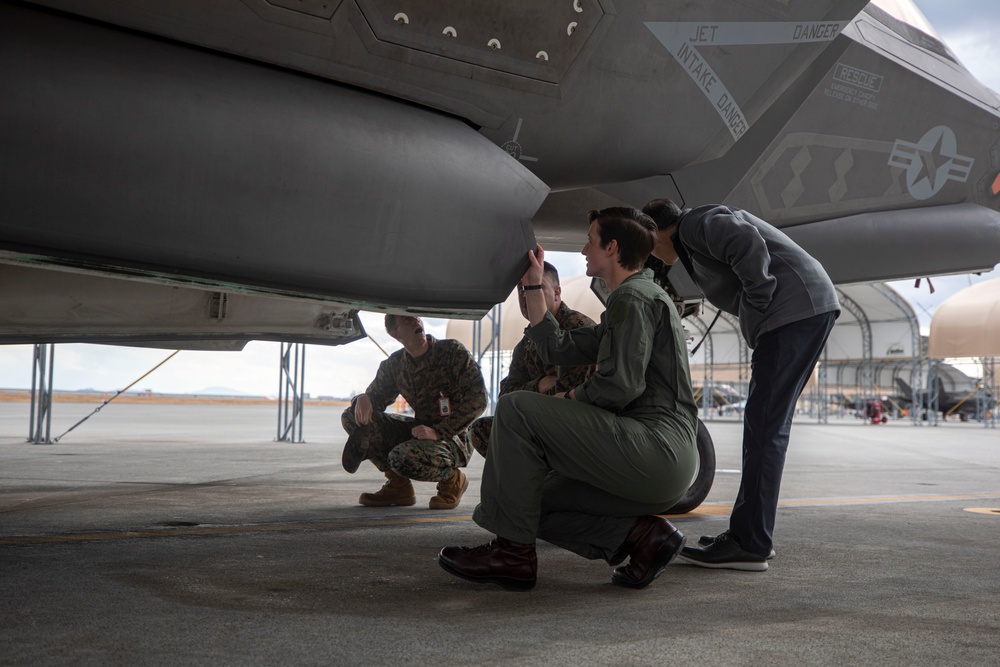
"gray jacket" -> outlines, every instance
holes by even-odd
[[[778,229],[745,211],[720,205],[707,205],[683,211],[673,241],[674,247],[687,271],[711,304],[723,311],[738,316],[743,336],[751,348],[756,347],[761,336],[782,326],[827,312],[840,312],[840,307],[834,286],[821,264],[809,255]]]

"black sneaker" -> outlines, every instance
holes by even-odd
[[[725,532],[717,536],[701,535],[698,541],[699,546],[709,546],[715,542],[715,540],[719,538],[723,535],[729,534],[727,530]],[[772,548],[769,554],[766,558],[768,560],[773,559],[776,555],[776,553],[773,548]]]
[[[696,566],[718,569],[731,569],[747,571],[767,571],[768,565],[765,558],[746,551],[736,544],[727,531],[716,537],[710,545],[703,547],[686,547],[682,549],[679,560]]]
[[[369,446],[367,438],[361,435],[360,429],[354,431],[348,439],[344,447],[342,455],[342,465],[346,471],[353,474],[358,470],[361,462],[367,458],[367,453]]]

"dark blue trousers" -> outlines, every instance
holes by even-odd
[[[796,403],[817,362],[838,314],[832,311],[784,326],[761,337],[751,359],[751,380],[744,415],[743,466],[740,488],[730,520],[730,533],[744,550],[765,557],[770,553],[781,479]]]

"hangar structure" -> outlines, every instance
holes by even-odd
[[[986,424],[995,428],[1000,422],[995,405],[997,394],[997,360],[1000,356],[1000,279],[993,279],[969,287],[947,299],[937,308],[931,322],[928,353],[934,357],[962,357],[978,359],[982,368],[983,378],[982,387],[977,397],[990,417]]]
[[[973,396],[976,388],[968,376],[942,361],[955,355],[928,356],[926,339],[921,336],[918,318],[909,303],[887,284],[880,282],[837,286],[843,310],[831,334],[813,382],[807,388],[800,405],[820,422],[827,422],[831,406],[837,406],[841,413],[863,412],[865,404],[874,400],[888,401],[898,415],[909,402],[909,396],[904,402],[899,381],[920,393],[924,387],[936,385],[939,379],[946,391]],[[718,414],[741,410],[740,401],[726,398],[748,394],[751,351],[743,341],[736,318],[704,302],[698,314],[686,317],[683,321],[695,353],[691,360],[691,373],[702,407],[702,419],[713,420]],[[522,337],[525,324],[514,293],[480,322],[449,320],[446,337],[462,340],[482,364],[491,398],[495,401],[503,373],[496,371],[509,362],[510,352]],[[598,321],[604,306],[590,288],[590,278],[579,276],[562,281],[562,299],[571,307]],[[937,425],[939,416],[932,401],[926,422]],[[916,409],[908,414],[914,425],[926,423]],[[987,387],[995,386],[987,374]]]
[[[819,421],[826,422],[831,398],[842,404],[846,392],[850,392],[850,400],[857,408],[894,390],[897,378],[902,378],[911,386],[921,387],[929,369],[923,354],[918,320],[911,306],[885,282],[837,286],[837,293],[843,309],[830,335],[814,380],[803,395],[803,403]],[[706,387],[727,383],[738,388],[739,393],[746,395],[750,374],[750,351],[741,337],[737,318],[724,312],[709,331],[709,327],[719,311],[706,303],[699,315],[686,318],[685,323],[695,330],[696,338],[705,340],[692,359],[692,379]],[[710,409],[721,407],[708,402],[709,392],[703,392],[703,418],[712,419]]]

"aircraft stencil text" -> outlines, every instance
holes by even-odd
[[[797,24],[794,29],[793,34],[793,41],[829,41],[836,37],[840,30],[843,24],[839,23],[824,23],[820,24],[812,23],[806,24]]]
[[[818,22],[802,23],[778,22],[723,22],[719,23],[647,22],[646,26],[684,69],[714,107],[734,139],[738,140],[749,128],[749,123],[738,102],[699,51],[701,46],[764,46],[829,41],[836,38],[848,22]]]
[[[880,90],[884,77],[838,63],[833,79],[846,83],[859,86],[870,90],[876,92]]]
[[[696,25],[694,35],[688,40],[691,42],[711,42],[715,40],[715,36],[719,26],[717,25]]]
[[[691,48],[686,43],[682,43],[677,54],[678,61],[686,67],[690,76],[706,93],[710,93],[713,84],[716,83],[717,79],[713,72],[702,59],[698,52]]]

